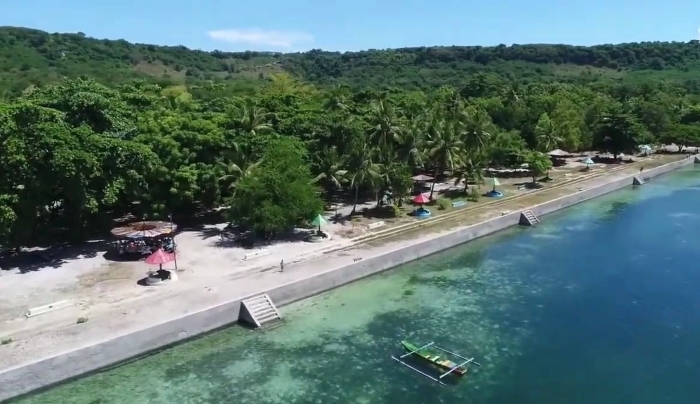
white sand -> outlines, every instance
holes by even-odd
[[[11,336],[16,340],[21,339],[25,333],[62,324],[73,323],[81,316],[93,316],[110,311],[113,307],[131,303],[141,304],[141,300],[160,293],[151,288],[138,285],[138,281],[146,276],[147,270],[155,268],[141,261],[131,262],[114,262],[103,258],[106,251],[102,249],[89,258],[81,255],[50,265],[38,259],[33,263],[39,267],[22,274],[19,268],[4,268],[0,277],[0,339]],[[214,284],[223,279],[237,279],[272,268],[278,268],[281,260],[285,260],[285,267],[291,269],[296,262],[331,249],[336,249],[350,244],[349,236],[360,234],[365,229],[351,224],[344,225],[330,223],[322,229],[331,235],[331,240],[319,243],[303,242],[284,242],[248,249],[233,246],[220,238],[218,230],[226,225],[209,226],[199,231],[184,231],[177,236],[178,250],[177,261],[179,281],[166,286],[170,292],[198,289]],[[27,319],[24,314],[31,308],[50,304],[62,300],[71,300],[74,306]],[[266,248],[271,254],[245,261],[244,255]],[[174,269],[174,263],[164,265],[164,269]]]

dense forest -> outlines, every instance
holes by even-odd
[[[80,238],[104,219],[130,215],[161,219],[170,214],[187,215],[226,205],[235,222],[268,237],[310,219],[340,193],[356,201],[361,198],[386,199],[395,211],[410,193],[412,175],[423,172],[434,176],[447,170],[463,184],[465,193],[478,199],[484,169],[489,166],[514,167],[527,163],[533,177],[544,175],[552,166],[545,153],[556,148],[634,153],[639,144],[652,142],[700,145],[700,97],[692,79],[683,78],[694,71],[700,51],[697,43],[650,43],[586,48],[542,45],[485,48],[469,47],[404,49],[340,54],[316,51],[303,54],[215,53],[86,38],[83,34],[51,34],[20,28],[0,29],[0,75],[3,94],[0,108],[0,245],[15,246],[33,244],[52,234]],[[580,68],[581,75],[556,75],[559,69]],[[648,80],[624,80],[633,74],[648,75]]]
[[[90,38],[81,33],[71,34],[53,34],[25,28],[0,27],[0,92],[19,92],[31,85],[55,83],[66,77],[89,76],[106,85],[121,84],[137,78],[144,78],[162,85],[216,83],[223,84],[230,94],[254,91],[265,83],[271,74],[287,73],[316,85],[346,84],[354,89],[386,89],[395,88],[430,91],[442,85],[451,85],[461,91],[467,78],[475,74],[486,76],[490,85],[501,85],[505,82],[533,83],[552,82],[625,86],[646,83],[674,82],[693,92],[700,92],[700,42],[676,43],[654,42],[586,47],[563,45],[521,45],[489,47],[428,47],[341,53],[316,50],[304,53],[288,54],[257,52],[205,52],[185,48],[129,43],[122,40],[101,40]]]

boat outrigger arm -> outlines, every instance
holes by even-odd
[[[391,357],[391,358],[414,371],[432,380],[439,383],[444,386],[447,386],[442,381],[406,363],[400,359],[394,356]]]

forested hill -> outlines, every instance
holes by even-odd
[[[92,76],[107,84],[119,83],[142,77],[162,84],[214,81],[223,83],[232,90],[251,90],[264,82],[267,76],[274,73],[287,72],[316,84],[344,83],[356,88],[398,87],[407,89],[428,88],[446,84],[461,86],[469,73],[487,73],[493,77],[522,83],[552,81],[577,83],[635,81],[655,79],[680,81],[693,87],[700,71],[700,42],[676,43],[655,42],[587,47],[563,45],[522,45],[487,47],[456,46],[411,48],[340,53],[314,50],[306,53],[288,54],[257,52],[206,52],[184,48],[131,43],[121,40],[101,40],[90,38],[81,33],[71,34],[52,34],[27,28],[1,27],[0,32],[0,92],[18,92],[32,84],[37,85],[58,81],[61,77]]]

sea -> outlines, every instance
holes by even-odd
[[[545,217],[538,227],[514,228],[414,262],[281,309],[286,324],[270,331],[253,331],[236,326],[119,367],[19,399],[14,403],[129,404],[348,403],[435,404],[439,403],[544,404],[699,404],[700,396],[700,168],[689,167]],[[430,343],[464,357],[472,358],[482,366],[469,365],[465,377],[446,376],[444,386],[392,359],[403,354],[402,339],[421,346]],[[441,373],[411,358],[403,358],[412,366],[433,377]],[[459,358],[440,352],[444,356],[459,362]]]

